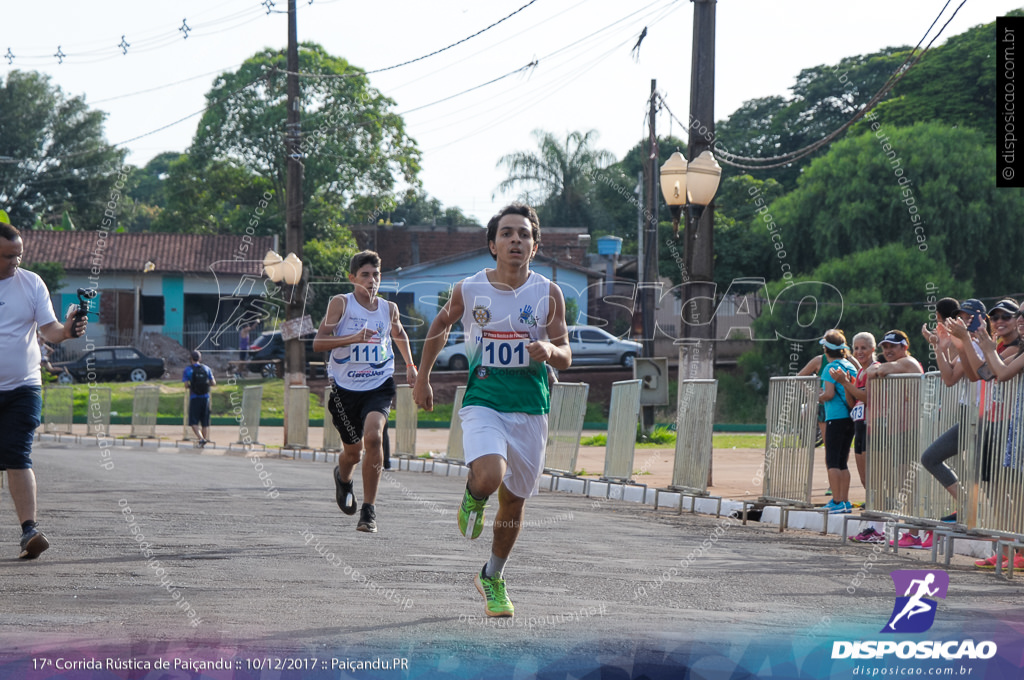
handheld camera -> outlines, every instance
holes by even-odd
[[[90,312],[90,300],[96,297],[98,291],[94,288],[77,288],[78,304],[69,305],[68,314],[74,314],[74,320],[72,328],[72,337],[80,337],[83,332],[76,332],[75,328],[81,318],[86,318]]]

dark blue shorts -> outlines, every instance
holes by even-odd
[[[195,425],[208,427],[210,424],[210,399],[209,394],[201,397],[190,397],[189,406],[189,417],[188,422],[190,426]]]
[[[42,401],[40,386],[24,386],[8,391],[0,391],[0,466],[0,470],[13,469],[30,469],[32,465],[30,454],[35,431],[40,426]]]

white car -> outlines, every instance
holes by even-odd
[[[435,366],[439,369],[458,370],[468,370],[468,360],[466,350],[464,333],[460,331],[450,331],[446,344],[442,349],[435,362]]]
[[[568,330],[574,365],[620,365],[627,368],[633,367],[633,359],[641,353],[642,345],[637,342],[619,339],[600,328],[592,326],[570,326]],[[468,361],[463,333],[454,331],[449,334],[447,343],[438,355],[435,366],[440,369],[457,370],[468,370]]]

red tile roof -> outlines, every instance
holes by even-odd
[[[157,273],[210,273],[210,266],[216,261],[230,261],[217,266],[217,272],[261,275],[262,265],[255,262],[238,262],[237,259],[261,261],[266,252],[274,246],[274,237],[251,237],[251,243],[243,243],[243,237],[235,235],[211,235],[155,233],[108,233],[95,231],[58,232],[25,230],[21,232],[24,245],[23,264],[47,261],[61,262],[66,271],[89,271],[95,264],[108,272],[140,272],[147,261],[152,262]]]

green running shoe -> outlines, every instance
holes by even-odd
[[[477,500],[471,495],[467,486],[463,499],[458,512],[458,524],[460,533],[470,539],[475,539],[479,537],[482,531],[484,524],[484,510],[487,506],[486,503],[487,499]],[[472,534],[468,533],[468,528],[472,524]]]
[[[475,584],[479,592],[485,599],[485,613],[491,617],[510,617],[514,615],[514,607],[507,595],[505,587],[505,582],[501,577],[500,573],[491,578],[484,577],[485,566],[475,578]]]

